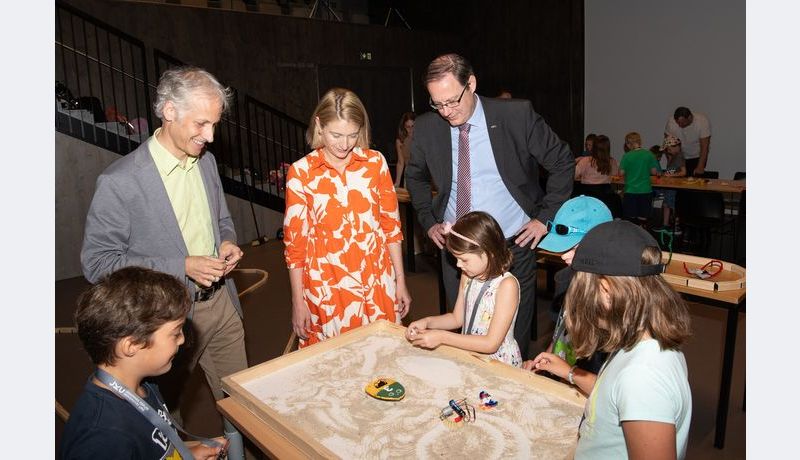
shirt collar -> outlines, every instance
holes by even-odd
[[[480,98],[477,94],[474,94],[475,100],[475,107],[472,116],[465,122],[473,127],[481,128],[485,130],[487,125],[486,124],[486,119]],[[451,126],[451,129],[458,129],[458,126]]]
[[[320,167],[332,167],[325,158],[323,151],[322,152],[323,147],[321,147],[316,149],[307,155],[307,160],[308,160],[310,169],[314,169]],[[356,147],[352,150],[350,162],[355,161],[365,161],[369,159],[367,155],[360,147]]]
[[[174,172],[177,167],[187,171],[191,170],[199,159],[199,157],[188,157],[184,166],[182,166],[180,161],[173,155],[157,140],[157,136],[162,128],[158,128],[154,133],[148,144],[151,155],[156,165],[162,176],[168,176]]]

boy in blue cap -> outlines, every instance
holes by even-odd
[[[602,201],[592,197],[581,195],[565,202],[555,215],[554,220],[547,222],[548,234],[543,238],[538,247],[547,251],[555,253],[562,253],[561,258],[570,266],[577,246],[587,232],[597,225],[613,219],[610,211]],[[577,361],[565,328],[563,302],[565,294],[572,278],[573,271],[566,267],[555,274],[555,291],[551,305],[551,309],[558,310],[558,314],[549,351],[565,360],[572,366],[576,364],[583,369],[596,373],[602,363],[603,356],[593,356],[589,359]],[[532,370],[532,361],[527,361],[522,365],[527,369]]]

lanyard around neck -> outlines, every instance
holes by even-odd
[[[476,314],[480,301],[488,287],[491,281],[491,280],[485,281],[478,294],[474,302],[473,307],[470,318],[468,324],[466,321],[466,315],[467,313],[465,308],[464,318],[465,322],[465,329],[463,329],[462,333],[468,335],[472,334],[472,329]],[[471,279],[468,284],[465,290],[465,307],[468,295],[468,294],[472,285],[473,280]]]
[[[210,439],[193,436],[181,429],[179,425],[170,418],[169,414],[165,410],[165,415],[169,421],[163,418],[151,407],[149,403],[141,398],[133,391],[118,381],[110,374],[102,369],[97,368],[95,374],[98,380],[104,384],[116,394],[129,403],[151,423],[163,433],[172,443],[184,459],[193,459],[194,457],[189,449],[179,436],[177,429],[193,438],[200,440],[202,443],[216,447],[221,445],[217,440]],[[155,388],[146,383],[142,384],[151,392],[155,391]],[[171,421],[175,428],[169,424]]]

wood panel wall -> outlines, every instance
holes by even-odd
[[[99,0],[66,0],[72,5],[144,41],[149,50],[156,47],[180,59],[207,68],[227,83],[301,120],[307,120],[318,99],[318,66],[389,67],[412,68],[415,108],[418,113],[427,110],[428,95],[421,83],[421,76],[429,61],[438,54],[453,51],[464,54],[473,62],[479,82],[478,93],[492,97],[499,87],[508,87],[515,96],[531,99],[536,109],[574,150],[583,144],[583,0],[512,0],[498,1],[476,0],[438,0],[434,2],[404,2],[398,7],[413,29],[341,23],[301,18],[173,5]],[[408,94],[385,94],[386,98],[408,99]],[[371,61],[360,60],[360,52],[371,52]]]

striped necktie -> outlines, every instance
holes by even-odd
[[[470,127],[469,123],[463,123],[459,128],[458,157],[457,180],[456,213],[456,219],[469,212],[471,207],[471,187],[470,166],[469,143],[469,133]]]

